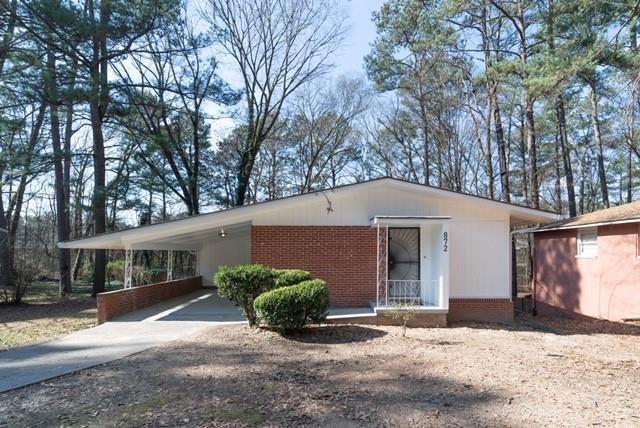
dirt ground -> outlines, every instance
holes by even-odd
[[[97,315],[95,299],[90,297],[90,291],[88,287],[74,286],[74,293],[64,298],[58,296],[58,283],[35,283],[28,291],[23,304],[18,305],[4,304],[0,305],[0,351],[15,347],[56,339],[77,330],[97,325]]]
[[[115,362],[0,395],[0,426],[225,426],[534,426],[640,426],[640,326],[600,322],[522,318],[511,326],[484,324],[461,324],[439,329],[409,329],[403,338],[399,327],[333,326],[313,328],[303,334],[284,337],[269,330],[252,331],[246,326],[213,327],[201,334]]]

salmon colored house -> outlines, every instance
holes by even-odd
[[[383,178],[215,212],[61,243],[64,248],[104,249],[124,250],[126,257],[125,291],[98,300],[100,320],[110,319],[111,314],[153,303],[200,286],[213,286],[214,274],[222,264],[261,263],[272,267],[305,269],[327,282],[334,308],[368,308],[376,316],[399,304],[413,307],[424,320],[441,326],[452,320],[510,320],[513,316],[511,277],[511,232],[514,228],[558,220],[556,214],[461,193],[390,178]],[[197,255],[197,275],[192,279],[141,287],[131,287],[132,252],[141,250],[188,251]],[[167,279],[172,279],[170,266]]]
[[[534,305],[538,313],[550,315],[560,312],[570,315],[581,315],[615,321],[627,319],[640,319],[640,200],[544,226],[534,232],[534,270],[533,293]]]

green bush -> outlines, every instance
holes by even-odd
[[[273,289],[275,285],[276,273],[271,269],[259,264],[244,264],[246,265],[226,266],[221,266],[215,275],[214,281],[218,288],[218,292],[220,296],[227,298],[239,304],[242,308],[250,326],[255,327],[258,321],[253,304],[255,298],[266,291]]]
[[[306,271],[295,269],[276,269],[275,272],[276,277],[275,282],[275,287],[277,288],[295,285],[300,283],[306,281],[313,279],[311,274]]]
[[[329,293],[325,282],[318,279],[305,281],[295,285],[278,288],[264,293],[257,297],[254,302],[254,308],[259,320],[270,326],[280,328],[284,330],[300,330],[309,322],[319,322],[325,319],[330,305]]]

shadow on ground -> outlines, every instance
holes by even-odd
[[[484,405],[506,397],[434,373],[428,362],[418,359],[408,351],[411,342],[377,329],[358,326],[332,326],[310,329],[303,334],[283,336],[264,330],[255,331],[242,326],[214,329],[200,340],[172,344],[122,360],[47,382],[47,386],[36,385],[0,396],[0,426],[45,426],[53,424],[151,426],[165,425],[216,426],[259,425],[263,423],[274,426],[426,426],[443,421],[478,425],[491,424],[491,418],[483,412]],[[38,405],[31,410],[12,412],[9,403],[19,397],[37,397]],[[30,409],[29,404],[22,399],[21,409]],[[100,411],[96,413],[96,403],[100,403]]]
[[[297,342],[319,344],[339,344],[363,342],[369,341],[386,335],[387,333],[381,330],[364,326],[354,325],[330,325],[326,326],[314,326],[305,328],[302,332],[293,332],[283,333],[282,336],[289,340]]]
[[[61,300],[57,302],[45,303],[0,304],[0,322],[5,323],[37,320],[46,318],[72,316],[89,317],[96,317],[95,303],[95,299],[89,298],[83,298],[81,299]]]

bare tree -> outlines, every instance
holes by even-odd
[[[10,185],[13,186],[13,180],[17,181],[17,188],[8,190],[9,202],[5,208],[4,203],[0,204],[2,218],[0,225],[5,225],[8,230],[7,236],[2,240],[3,244],[0,248],[0,263],[2,263],[2,284],[4,291],[4,300],[9,295],[6,290],[15,289],[12,299],[20,304],[21,292],[19,292],[20,286],[17,280],[22,272],[16,272],[14,264],[16,248],[15,244],[22,216],[26,190],[29,184],[41,171],[34,164],[34,157],[38,151],[37,146],[39,142],[47,105],[44,101],[39,103],[38,108],[34,105],[20,124],[19,131],[11,133],[11,138],[2,142],[2,155],[9,153],[14,155],[9,160],[0,159],[0,175],[8,174]],[[23,138],[27,140],[19,144],[15,144]]]
[[[340,173],[355,156],[354,146],[349,142],[354,130],[354,120],[365,111],[369,97],[369,91],[365,82],[359,79],[343,78],[332,85],[325,82],[307,86],[294,101],[293,117],[289,124],[288,136],[292,141],[294,149],[294,175],[299,181],[296,186],[301,194],[326,187],[332,187],[337,184]]]
[[[251,174],[259,150],[277,122],[286,99],[303,84],[326,73],[330,68],[329,57],[342,41],[344,33],[344,20],[336,4],[331,0],[259,0],[248,2],[240,0],[207,0],[207,6],[202,15],[211,25],[213,32],[218,38],[222,46],[238,67],[243,81],[246,110],[246,138],[236,173],[237,179],[234,204],[240,205],[244,204]]]

